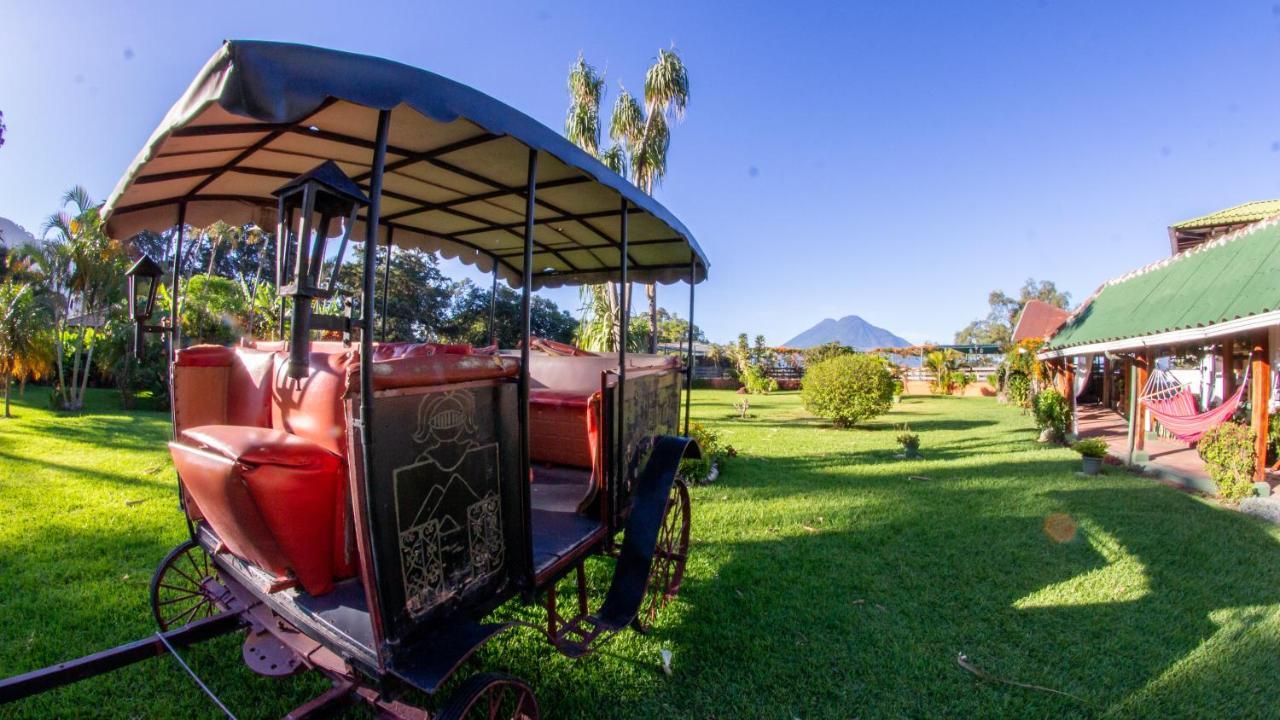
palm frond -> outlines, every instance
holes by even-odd
[[[610,127],[610,138],[614,141],[623,145],[630,153],[634,154],[636,146],[640,144],[644,131],[645,122],[644,111],[634,96],[624,87],[620,86],[618,97],[614,104]]]
[[[631,161],[636,184],[647,192],[652,193],[653,187],[660,184],[667,171],[667,156],[670,138],[669,127],[663,115],[659,113],[649,116],[646,130],[641,143],[633,149]]]
[[[59,211],[48,216],[41,224],[41,238],[48,239],[51,232],[55,235],[54,240],[62,242],[70,242],[74,234],[72,227],[72,218],[64,211]]]
[[[93,208],[96,204],[92,199],[87,190],[83,186],[77,185],[71,188],[64,193],[61,199],[61,203],[64,207],[69,204],[75,207],[77,215],[82,214]]]
[[[615,313],[608,286],[603,284],[580,286],[580,297],[582,304],[580,321],[574,336],[574,344],[585,349],[598,352],[607,352],[616,350]]]
[[[570,104],[566,115],[565,134],[568,139],[594,156],[598,154],[600,131],[599,111],[604,92],[604,78],[580,54],[575,64],[571,67],[567,82]]]
[[[677,119],[683,118],[689,97],[689,80],[687,70],[683,62],[674,49],[670,50],[659,50],[657,60],[646,72],[644,89],[646,106],[650,114],[672,112]]]
[[[625,177],[627,173],[628,162],[626,153],[620,145],[613,145],[602,153],[599,158],[604,165],[614,172]]]

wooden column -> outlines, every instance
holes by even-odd
[[[1075,433],[1075,427],[1074,370],[1074,366],[1069,358],[1064,358],[1064,368],[1062,376],[1063,394],[1067,400],[1070,411],[1067,433]]]
[[[1222,399],[1224,400],[1235,392],[1236,387],[1233,361],[1234,355],[1234,339],[1227,339],[1220,346],[1220,363],[1222,367]]]
[[[1271,381],[1271,373],[1268,336],[1265,332],[1258,335],[1252,342],[1252,365],[1250,372],[1251,425],[1255,434],[1255,481],[1260,481],[1265,478],[1268,443],[1268,409],[1270,401]]]
[[[1134,393],[1140,398],[1149,378],[1152,362],[1152,355],[1150,351],[1144,351],[1136,361],[1137,369]],[[1140,400],[1136,403],[1135,416],[1135,448],[1140,451],[1144,449],[1146,429],[1146,412]]]
[[[1125,394],[1121,397],[1117,398],[1118,407],[1122,408],[1121,411],[1128,420],[1131,417],[1132,411],[1130,400],[1131,391],[1134,374],[1133,370],[1134,364],[1131,358],[1126,357],[1122,360],[1121,369],[1124,382]]]

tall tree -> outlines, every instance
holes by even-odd
[[[656,61],[646,70],[643,104],[621,85],[613,107],[609,132],[613,144],[602,151],[600,147],[600,121],[599,110],[604,94],[604,79],[580,54],[569,75],[570,106],[566,119],[566,137],[602,161],[607,166],[625,177],[630,169],[631,181],[649,195],[666,175],[671,123],[683,118],[690,95],[687,68],[674,49],[660,49]],[[646,294],[649,301],[649,351],[655,353],[659,335],[656,284],[646,284]],[[617,294],[612,288],[606,301],[613,320],[620,318]],[[595,299],[584,294],[584,307],[596,307]],[[583,323],[589,325],[599,322],[584,316]]]
[[[467,280],[457,285],[447,326],[441,334],[442,339],[482,346],[490,344],[488,322],[492,291],[487,288],[482,288]],[[530,309],[531,331],[534,336],[567,343],[572,342],[578,324],[571,314],[561,309],[547,298],[533,296]],[[499,285],[495,310],[494,334],[499,347],[516,347],[522,336],[519,293],[504,285]]]
[[[43,241],[28,253],[32,267],[41,277],[44,292],[54,308],[54,324],[59,397],[64,409],[77,410],[82,407],[93,358],[95,336],[94,325],[101,323],[111,305],[122,297],[126,256],[121,245],[107,237],[102,224],[99,207],[82,187],[76,186],[62,196],[62,209],[45,220],[42,230]],[[66,376],[64,337],[69,338],[73,346],[70,376]]]
[[[1011,342],[1013,329],[1025,305],[1032,300],[1039,300],[1060,308],[1068,308],[1070,304],[1070,294],[1057,289],[1053,281],[1038,281],[1028,277],[1015,298],[998,289],[991,292],[988,297],[989,311],[987,317],[973,321],[955,334],[955,343],[973,343],[1007,345]]]
[[[442,331],[450,327],[449,314],[454,285],[439,269],[437,255],[410,248],[398,248],[391,254],[390,281],[384,286],[380,275],[378,279],[379,293],[386,292],[388,303],[386,314],[386,341],[420,342],[438,338]],[[357,259],[345,262],[338,276],[339,294],[358,298],[361,285],[361,264]],[[374,303],[375,327],[379,329],[377,338],[381,339],[383,300],[379,296]],[[378,272],[383,272],[384,265],[379,264]]]
[[[42,353],[39,346],[42,330],[47,323],[43,306],[39,301],[30,285],[11,282],[0,283],[0,379],[4,386],[4,418],[11,418],[10,403],[12,381],[21,376],[25,377],[28,368],[35,364]]]

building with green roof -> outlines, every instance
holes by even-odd
[[[1196,247],[1210,240],[1244,228],[1249,225],[1275,216],[1280,213],[1280,200],[1265,200],[1246,203],[1173,224],[1168,229],[1172,253],[1176,254]]]
[[[1062,325],[1043,350],[1044,358],[1091,353],[1123,351],[1174,345],[1193,345],[1280,325],[1280,218],[1272,218],[1105,282]]]
[[[1280,349],[1280,214],[1280,200],[1241,205],[1170,226],[1174,255],[1107,281],[1070,314],[1037,355],[1049,364],[1065,388],[1071,388],[1075,372],[1091,372],[1100,357],[1104,371],[1104,404],[1109,404],[1109,384],[1122,376],[1129,395],[1130,453],[1143,448],[1149,399],[1143,399],[1157,358],[1176,356],[1218,356],[1211,366],[1221,372],[1223,401],[1239,402],[1243,391],[1232,392],[1248,379],[1248,400],[1255,440],[1255,480],[1265,479],[1274,350]],[[1222,422],[1206,409],[1180,410],[1167,418],[1173,424]],[[1203,233],[1197,241],[1176,233]],[[1113,375],[1116,362],[1124,369]],[[1192,243],[1179,250],[1179,241]]]

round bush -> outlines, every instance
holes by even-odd
[[[802,381],[801,395],[805,408],[813,414],[830,420],[839,427],[846,427],[887,412],[891,406],[894,388],[892,374],[884,361],[877,357],[863,354],[849,354],[830,358],[807,368]]]

